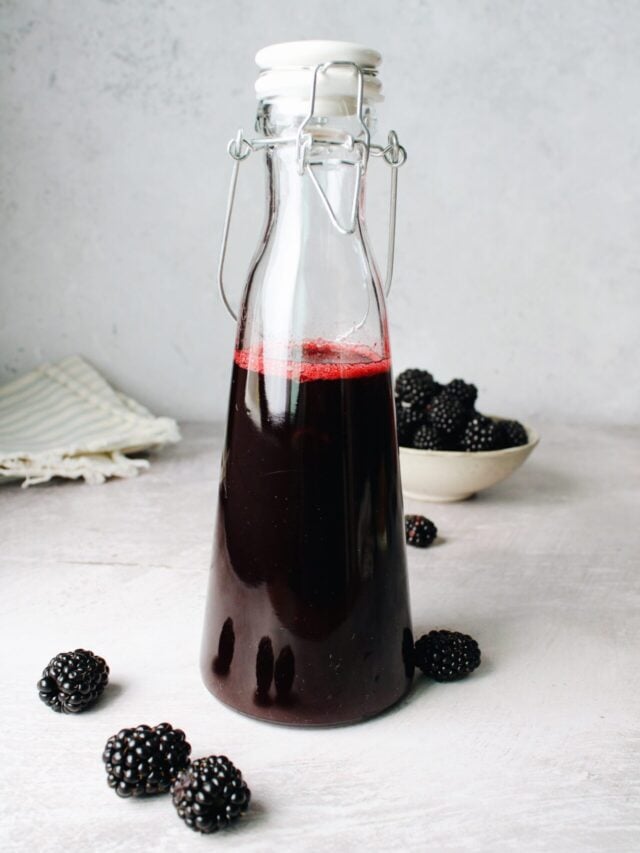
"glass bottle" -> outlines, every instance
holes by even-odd
[[[370,145],[374,101],[381,97],[376,71],[380,58],[376,52],[345,43],[305,42],[274,46],[261,51],[257,127],[262,137],[249,142],[239,135],[229,148],[236,161],[230,207],[240,160],[257,147],[266,149],[267,213],[264,234],[251,265],[239,315],[202,654],[202,673],[208,689],[227,705],[254,717],[287,724],[326,725],[353,722],[375,715],[398,701],[410,687],[412,639],[405,565],[404,528],[384,291],[369,246],[364,217],[365,177],[370,154],[379,153],[397,167],[405,156],[394,135],[388,148]]]

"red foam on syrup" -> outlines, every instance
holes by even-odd
[[[319,380],[348,379],[369,376],[390,371],[391,367],[389,358],[364,345],[342,344],[319,340],[304,342],[300,345],[290,345],[287,350],[296,354],[295,358],[276,358],[265,356],[263,345],[235,351],[234,361],[238,366],[253,372],[283,377],[300,382]]]

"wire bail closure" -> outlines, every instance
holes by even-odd
[[[227,310],[236,323],[238,318],[229,301],[225,290],[223,274],[228,245],[228,238],[240,164],[256,150],[278,145],[296,145],[298,172],[302,178],[306,174],[310,178],[333,225],[343,236],[353,234],[357,226],[358,203],[363,176],[366,171],[370,156],[381,157],[391,168],[388,246],[384,294],[388,296],[391,288],[394,266],[397,202],[397,171],[406,162],[407,152],[399,142],[396,132],[391,130],[385,147],[371,143],[369,130],[364,119],[364,81],[361,68],[355,62],[341,61],[330,61],[315,66],[311,86],[309,111],[299,128],[295,138],[259,138],[250,140],[244,137],[242,127],[228,143],[227,151],[234,161],[228,195],[217,274],[219,292]],[[318,76],[335,66],[353,68],[357,78],[357,91],[356,110],[361,129],[357,137],[350,136],[341,144],[349,150],[360,149],[362,154],[356,162],[344,161],[357,169],[354,193],[348,224],[344,226],[339,222],[328,198],[317,179],[308,155],[313,143],[313,135],[305,129],[314,118]]]

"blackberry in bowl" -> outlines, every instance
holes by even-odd
[[[395,386],[399,399],[419,400],[419,408],[403,403],[398,424],[398,438],[403,491],[406,497],[425,501],[448,502],[463,500],[504,480],[523,464],[540,440],[535,431],[515,420],[482,414],[476,407],[478,393],[476,386],[461,379],[454,379],[444,385],[436,382],[428,371],[410,369],[401,373]]]

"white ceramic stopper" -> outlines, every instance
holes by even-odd
[[[382,58],[379,52],[354,43],[337,41],[309,40],[276,44],[261,49],[256,55],[256,62],[261,71],[255,85],[256,96],[262,100],[282,99],[304,112],[308,108],[314,69],[317,65],[332,61],[351,62],[359,66],[364,76],[364,101],[371,103],[383,100],[381,83],[377,78],[377,70]],[[355,110],[357,87],[357,76],[351,67],[332,67],[318,75],[316,114],[352,114]]]

